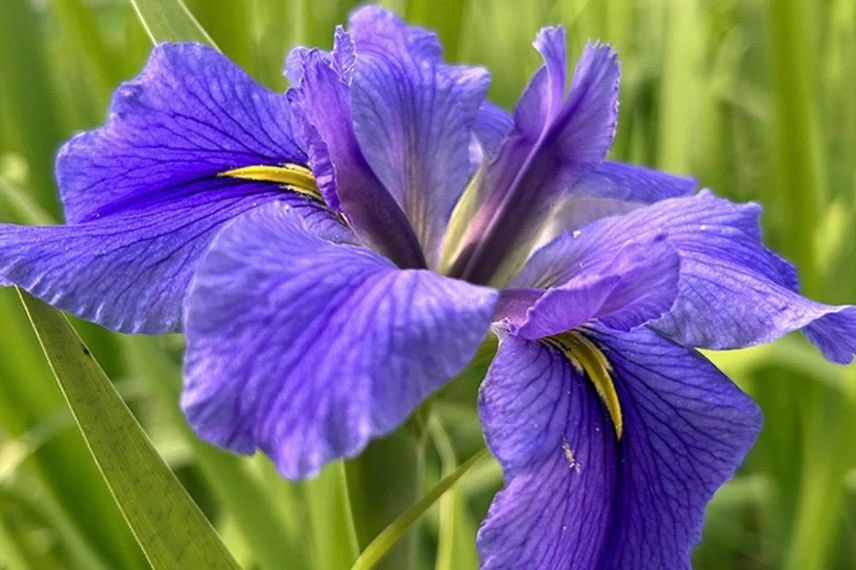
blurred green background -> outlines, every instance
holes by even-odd
[[[623,72],[618,138],[611,157],[698,176],[702,184],[736,200],[760,200],[765,206],[763,224],[768,243],[797,263],[806,292],[830,304],[856,300],[856,0],[529,0],[405,0],[384,3],[414,22],[438,29],[450,60],[486,65],[493,74],[492,99],[510,109],[539,60],[530,43],[539,26],[559,22],[568,28],[572,54],[577,55],[587,39],[602,39],[619,49]],[[697,568],[856,569],[856,368],[828,365],[804,340],[793,335],[765,348],[709,355],[761,404],[766,416],[765,431],[743,467],[709,505],[703,539],[693,558]],[[128,0],[0,0],[0,220],[31,223],[61,219],[53,177],[54,152],[73,132],[102,124],[113,88],[142,68],[151,44]],[[145,562],[80,438],[13,290],[0,290],[0,568],[145,569]],[[340,465],[332,465],[318,480],[294,485],[280,480],[264,458],[233,458],[194,439],[177,408],[181,338],[128,338],[77,322],[84,337],[165,458],[223,536],[236,558],[247,568],[340,568],[348,565],[354,552],[334,537],[344,536]],[[330,46],[334,24],[344,22],[354,3],[304,0],[187,0],[188,7],[223,51],[265,85],[282,91],[287,85],[280,74],[286,49],[295,44]],[[423,519],[416,532],[419,568],[475,568],[474,533],[502,479],[494,462],[482,462]],[[438,398],[429,424],[424,483],[427,487],[483,446],[473,406],[476,381],[461,381]],[[351,502],[384,502],[381,497],[351,497]]]

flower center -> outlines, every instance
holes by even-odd
[[[618,396],[611,375],[611,366],[601,350],[590,340],[581,333],[574,331],[568,332],[542,339],[546,343],[560,350],[580,374],[587,376],[594,386],[598,394],[606,407],[614,426],[617,440],[621,440],[623,425],[622,415]]]
[[[261,165],[256,165],[237,168],[220,173],[217,177],[226,177],[257,181],[272,182],[281,184],[293,191],[319,201],[324,202],[311,171],[302,165],[288,163],[279,166]]]

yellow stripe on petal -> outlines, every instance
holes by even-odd
[[[255,181],[272,182],[284,185],[294,191],[323,202],[323,200],[314,178],[310,170],[303,166],[289,163],[280,166],[260,165],[241,167],[220,173],[217,177],[227,177]]]
[[[578,372],[587,376],[592,383],[608,411],[614,426],[617,440],[620,441],[622,435],[623,423],[619,399],[611,376],[612,368],[602,351],[590,340],[579,332],[571,331],[542,340],[559,349],[569,360]]]

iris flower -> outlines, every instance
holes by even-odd
[[[357,455],[371,439],[392,432],[424,400],[464,368],[490,330],[499,337],[498,351],[480,390],[479,411],[488,445],[504,470],[505,482],[477,536],[483,568],[684,568],[699,537],[705,503],[738,466],[761,428],[759,408],[695,349],[728,349],[757,345],[799,329],[834,362],[850,362],[856,347],[856,307],[827,306],[801,297],[794,268],[761,243],[758,205],[731,203],[681,177],[605,160],[616,129],[619,64],[608,45],[588,44],[568,83],[564,30],[545,27],[533,43],[544,59],[511,115],[485,100],[490,75],[482,68],[444,64],[436,36],[374,6],[354,12],[347,31],[338,27],[332,52],[297,47],[286,60],[292,87],[285,95],[264,89],[215,50],[192,44],[157,45],[141,75],[117,88],[105,126],[76,136],[60,150],[56,167],[67,223],[50,227],[0,226],[0,275],[50,304],[120,332],[187,334],[183,411],[201,438],[239,453],[265,452],[288,479],[312,476],[330,460]]]

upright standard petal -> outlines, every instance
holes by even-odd
[[[564,98],[565,72],[565,36],[562,28],[546,28],[539,33],[535,45],[546,63],[535,75],[521,98],[514,115],[514,125],[495,158],[488,166],[479,184],[471,188],[476,197],[464,197],[478,204],[469,227],[459,242],[445,254],[454,258],[450,272],[475,282],[504,282],[522,263],[548,218],[553,204],[571,189],[576,181],[603,161],[611,145],[616,125],[619,69],[615,53],[608,47],[597,44],[587,46],[576,68],[568,96]]]
[[[366,7],[355,12],[351,17],[349,31],[354,40],[357,55],[350,90],[352,100],[354,129],[362,151],[372,169],[406,214],[423,249],[429,267],[436,268],[446,227],[454,207],[464,190],[470,175],[470,145],[479,111],[487,90],[489,75],[484,68],[445,65],[440,58],[440,47],[433,33],[406,26],[396,15],[376,7]]]
[[[124,332],[180,332],[182,324],[181,303],[199,257],[223,223],[244,212],[274,199],[312,210],[324,208],[293,132],[294,120],[286,98],[260,86],[215,50],[195,44],[161,44],[155,48],[141,76],[121,85],[114,96],[109,119],[104,127],[75,136],[58,154],[57,175],[69,225],[51,227],[0,226],[0,274],[44,300],[81,317]]]
[[[483,569],[518,568],[623,569],[652,568],[690,568],[690,551],[699,538],[705,505],[716,490],[733,473],[752,444],[760,428],[761,416],[755,404],[704,358],[645,329],[628,333],[584,332],[607,359],[624,422],[618,440],[612,416],[588,378],[566,355],[550,344],[505,335],[481,391],[479,406],[488,444],[505,472],[505,488],[497,495],[477,538]]]
[[[664,234],[681,257],[681,272],[678,296],[672,309],[651,326],[683,345],[717,349],[731,349],[769,342],[791,331],[804,329],[811,340],[820,347],[826,357],[837,362],[849,362],[856,350],[856,309],[850,306],[828,306],[805,298],[797,293],[796,274],[792,266],[763,245],[759,223],[760,207],[756,204],[738,205],[716,197],[707,190],[695,196],[665,200],[620,216],[605,218],[579,229],[580,240],[556,240],[542,250],[547,259],[562,260],[550,274],[550,279],[558,283],[573,276],[577,263],[598,248],[620,247],[624,243]],[[520,287],[532,286],[530,278],[541,274],[536,254],[518,278]]]
[[[415,268],[427,266],[418,240],[404,212],[368,164],[355,135],[352,120],[352,106],[347,77],[351,73],[335,62],[347,59],[315,50],[300,50],[290,55],[287,65],[289,77],[299,78],[299,85],[289,91],[289,98],[302,119],[301,128],[309,150],[309,161],[327,203],[344,214],[360,237],[402,267]],[[349,36],[337,34],[337,52],[352,50]]]
[[[390,432],[405,419],[419,402],[461,370],[469,361],[489,328],[497,292],[421,270],[399,270],[388,260],[325,229],[312,228],[290,210],[271,206],[235,221],[216,240],[200,266],[187,300],[187,348],[183,405],[189,421],[204,439],[241,453],[250,453],[259,448],[271,457],[286,478],[312,476],[329,460],[356,455],[371,438]]]

